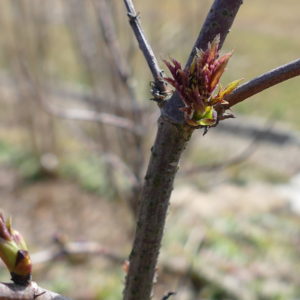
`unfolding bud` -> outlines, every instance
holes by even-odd
[[[236,88],[240,82],[240,80],[235,81],[230,84],[223,90],[219,85],[219,80],[224,72],[232,53],[228,53],[220,57],[219,56],[219,36],[218,36],[210,43],[209,43],[206,51],[200,50],[197,49],[196,54],[189,68],[183,69],[180,63],[173,58],[171,62],[165,61],[165,62],[172,75],[173,78],[168,77],[164,79],[175,88],[183,101],[184,105],[181,109],[184,113],[185,120],[188,125],[195,127],[203,127],[207,128],[216,124],[219,117],[215,108],[216,105],[224,104],[228,103],[223,99]],[[219,92],[216,95],[214,91],[219,86]]]
[[[31,276],[32,266],[31,261],[26,244],[23,238],[19,232],[13,229],[11,224],[11,220],[9,217],[6,222],[2,214],[0,212],[0,256],[10,272],[13,280],[16,284],[26,285],[30,282]]]

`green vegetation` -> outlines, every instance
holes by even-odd
[[[80,184],[83,189],[98,194],[105,195],[109,197],[113,190],[108,188],[108,183],[105,175],[102,161],[94,155],[89,155],[83,154],[81,155],[74,155],[64,159],[61,163],[57,172],[57,176],[65,177],[70,180],[74,180]],[[41,169],[41,164],[39,158],[33,153],[27,149],[23,149],[18,146],[1,141],[0,142],[0,164],[17,169],[22,179],[28,183],[30,182],[47,178],[47,175]]]
[[[203,218],[200,211],[194,211],[187,221],[182,213],[174,212],[169,222],[177,225],[168,227],[164,241],[164,253],[168,253],[168,257],[184,256],[188,266],[209,280],[215,283],[218,287],[208,284],[198,296],[210,299],[223,299],[225,291],[235,292],[235,289],[225,288],[228,280],[232,282],[232,287],[239,286],[240,299],[248,299],[244,295],[252,295],[253,299],[296,299],[299,295],[299,290],[297,286],[298,278],[297,270],[300,266],[300,260],[293,242],[294,237],[299,235],[299,218],[283,212],[276,215],[269,213],[250,213],[242,216],[225,213],[216,214],[214,219]],[[220,294],[222,298],[215,298],[216,291]],[[193,230],[190,223],[193,218]],[[195,228],[203,228],[196,232]]]
[[[80,155],[68,158],[65,162],[62,163],[61,170],[63,176],[70,179],[75,179],[83,188],[87,190],[98,194],[105,195],[109,197],[112,191],[109,187],[108,182],[104,173],[103,162],[98,158],[94,155]]]

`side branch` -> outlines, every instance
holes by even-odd
[[[226,108],[231,107],[244,100],[254,95],[259,93],[264,90],[282,82],[292,78],[300,75],[300,59],[291,62],[285,65],[279,67],[261,75],[258,77],[242,85],[226,97],[226,99],[229,103]]]
[[[107,0],[102,0],[98,1],[94,0],[92,2],[95,7],[95,10],[97,14],[98,20],[102,33],[104,41],[108,48],[114,65],[118,75],[121,80],[127,89],[131,99],[136,106],[136,95],[132,84],[130,68],[123,54],[120,46],[118,42],[115,25],[113,21],[113,16],[109,6]]]
[[[75,120],[84,121],[96,122],[101,123],[119,128],[127,130],[137,135],[142,135],[142,130],[135,128],[134,124],[131,120],[115,115],[108,113],[100,112],[96,112],[91,110],[77,109],[65,109],[57,107],[48,103],[47,104],[44,100],[43,105],[46,111],[51,114],[60,118]]]
[[[35,299],[40,300],[71,300],[67,298],[51,291],[44,289],[38,286],[35,282],[31,282],[27,287],[22,286],[11,283],[0,283],[0,300],[31,300]]]
[[[129,67],[126,62],[126,61],[123,57],[122,52],[118,43],[118,39],[116,35],[116,31],[112,17],[112,14],[105,0],[97,1],[93,0],[92,2],[95,7],[96,11],[98,15],[98,19],[103,36],[105,42],[110,51],[111,56],[112,55],[115,66],[120,77],[124,82],[128,83],[130,79],[130,74]]]
[[[137,40],[140,48],[146,60],[151,72],[154,79],[154,85],[158,90],[161,95],[167,95],[167,91],[166,86],[163,79],[163,72],[160,68],[158,62],[152,49],[146,38],[140,23],[138,14],[136,12],[132,0],[124,0],[125,6],[127,10],[127,14],[129,18],[129,22],[131,26]]]

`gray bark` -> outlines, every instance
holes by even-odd
[[[124,300],[150,300],[155,270],[157,262],[170,198],[173,187],[173,182],[177,171],[180,158],[183,151],[190,138],[193,130],[189,127],[185,125],[182,113],[177,109],[183,104],[176,93],[175,93],[162,110],[162,115],[159,120],[159,125],[148,168],[141,197],[140,206],[135,237],[132,251],[130,255],[130,261],[124,293]],[[194,52],[195,46],[199,48],[206,49],[208,41],[212,41],[218,33],[221,37],[221,42],[223,42],[233,22],[235,16],[242,2],[241,0],[215,0],[193,49]],[[187,65],[191,62],[189,58]]]

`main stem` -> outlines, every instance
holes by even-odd
[[[132,276],[127,276],[124,294],[124,300],[142,300],[150,299],[154,275],[162,237],[170,197],[176,172],[177,172],[179,159],[192,133],[192,129],[185,126],[175,125],[161,117],[159,120],[159,126],[155,142],[151,152],[151,157],[148,169],[145,178],[145,182],[142,194],[135,238],[132,251],[130,255],[130,262],[129,271]]]
[[[159,126],[151,157],[149,164],[141,197],[136,233],[132,251],[130,257],[130,263],[124,291],[124,300],[146,300],[150,299],[156,265],[163,233],[168,206],[175,176],[177,170],[180,157],[192,133],[192,129],[185,125],[183,114],[179,109],[183,104],[176,92],[162,109],[162,115],[159,120]],[[212,7],[204,23],[201,31],[188,61],[187,66],[188,66],[197,48],[205,50],[208,42],[213,40],[217,34],[220,34],[222,44],[226,37],[243,0],[214,0]]]

